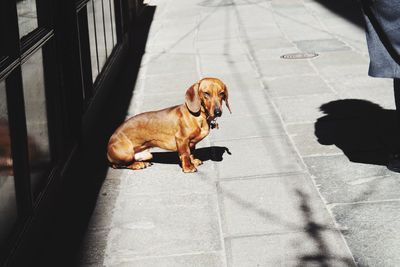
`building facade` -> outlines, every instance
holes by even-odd
[[[34,246],[36,238],[40,237],[47,208],[63,178],[63,173],[66,169],[78,146],[87,111],[96,101],[96,96],[104,90],[108,81],[112,79],[121,64],[129,46],[130,28],[140,7],[139,0],[78,0],[74,1],[30,0],[0,1],[0,193],[0,266],[18,266],[21,262],[21,257],[26,255],[27,248]]]

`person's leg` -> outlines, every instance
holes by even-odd
[[[394,87],[394,95],[396,108],[397,122],[398,129],[400,129],[400,79],[395,78],[393,83]],[[398,153],[393,153],[390,157],[388,161],[387,168],[391,170],[396,172],[400,172],[400,151],[396,152]]]
[[[396,109],[398,124],[400,127],[400,79],[395,78],[393,83],[394,85],[394,93]]]

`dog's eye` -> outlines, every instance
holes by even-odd
[[[223,92],[219,93],[219,96],[222,98],[226,97],[225,96],[225,94],[226,93]]]
[[[210,97],[210,94],[208,92],[204,92],[205,97],[208,98]]]

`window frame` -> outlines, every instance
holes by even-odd
[[[82,93],[84,100],[84,110],[86,110],[90,104],[92,99],[96,93],[98,87],[100,87],[104,73],[110,63],[110,59],[114,56],[115,52],[122,43],[123,37],[123,29],[118,28],[123,25],[122,21],[123,15],[121,12],[121,0],[78,0],[76,3],[76,11],[78,31],[79,41],[80,65],[82,72],[81,72],[83,92]],[[95,49],[92,49],[89,37],[89,18],[94,22],[93,32],[95,40]],[[101,64],[99,57],[99,41],[104,42],[105,58],[104,64]],[[104,12],[109,12],[110,24],[111,30],[108,37],[106,30]],[[96,18],[95,9],[95,1],[101,2],[101,19]],[[91,58],[92,53],[95,53],[96,63],[97,75],[93,80],[93,70]],[[108,42],[111,42],[112,47],[111,51],[107,46]],[[90,12],[88,8],[93,7],[92,16],[89,16]],[[101,21],[101,28],[99,32],[97,23]],[[103,34],[101,39],[98,38],[99,33]],[[115,8],[112,13],[111,8]],[[107,41],[107,37],[112,38]],[[88,6],[90,2],[92,6]]]
[[[8,118],[12,156],[18,219],[13,232],[10,233],[10,241],[16,241],[22,233],[26,224],[33,215],[43,196],[44,188],[35,201],[33,198],[30,183],[29,165],[25,108],[22,79],[22,71],[21,66],[38,50],[43,49],[43,58],[44,78],[48,116],[50,147],[53,161],[49,173],[46,177],[46,187],[52,180],[56,173],[59,163],[60,146],[57,139],[60,126],[56,118],[59,113],[60,106],[56,91],[60,88],[57,61],[55,54],[55,49],[53,23],[51,17],[42,15],[51,10],[45,5],[48,0],[38,0],[37,4],[39,26],[28,34],[21,38],[19,36],[19,28],[16,1],[2,1],[0,7],[1,23],[7,22],[7,26],[0,29],[0,33],[4,38],[3,57],[0,57],[0,80],[5,82],[6,88],[6,99],[8,110]],[[0,264],[5,260],[12,247],[14,242],[9,242],[8,246],[4,248],[4,251],[0,251]],[[46,16],[46,20],[39,19]],[[46,6],[45,8],[39,8],[39,6]]]

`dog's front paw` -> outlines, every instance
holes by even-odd
[[[204,163],[200,160],[198,159],[192,159],[191,161],[194,166],[197,167],[202,164]]]
[[[185,173],[190,173],[197,172],[197,170],[195,166],[193,165],[188,165],[190,166],[186,166],[182,167],[182,171]]]

